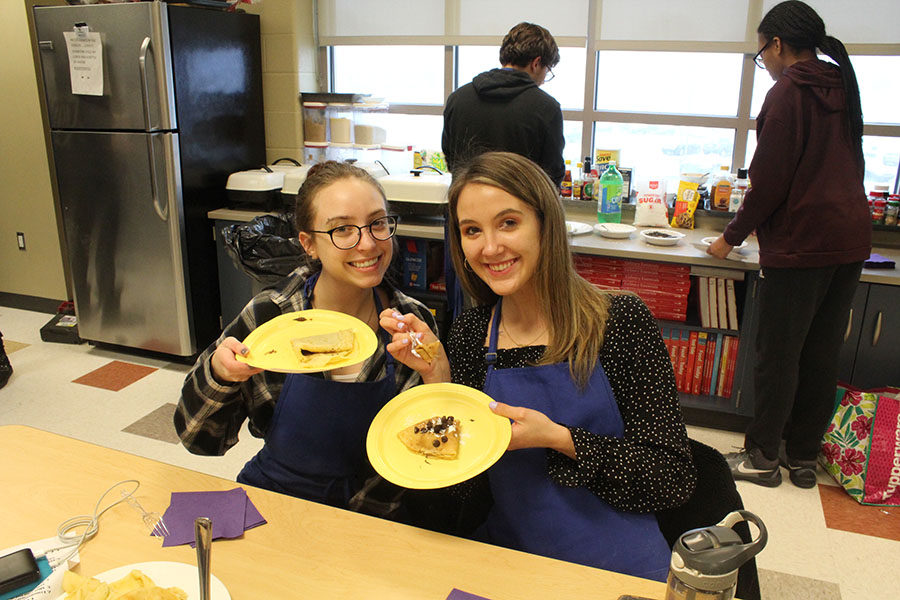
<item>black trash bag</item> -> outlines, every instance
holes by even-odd
[[[274,285],[303,263],[305,254],[289,215],[261,215],[246,223],[235,224],[224,227],[221,232],[225,249],[238,269],[265,285]]]

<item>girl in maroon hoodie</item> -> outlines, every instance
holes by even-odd
[[[871,225],[863,183],[862,118],[857,78],[842,42],[826,34],[824,23],[815,11],[802,1],[787,1],[774,6],[763,18],[758,28],[759,51],[754,59],[776,82],[767,95],[756,124],[758,145],[750,166],[751,189],[738,213],[707,252],[722,259],[754,230],[758,233],[762,277],[759,295],[760,323],[756,341],[755,414],[745,436],[745,450],[726,455],[735,478],[773,487],[781,483],[780,464],[788,469],[792,483],[802,488],[816,485],[816,455],[832,411],[841,338],[864,261],[871,255]],[[837,65],[817,59],[816,48],[833,59]]]

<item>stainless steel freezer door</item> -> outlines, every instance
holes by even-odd
[[[73,6],[34,7],[34,16],[51,129],[112,130],[132,130],[143,131],[176,129],[173,90],[166,3],[150,2],[133,3]],[[102,96],[78,95],[72,94],[67,47],[63,33],[72,32],[76,23],[86,23],[91,32],[100,32],[102,47],[104,91]]]
[[[69,132],[54,131],[52,137],[80,337],[85,339],[183,356],[196,352],[190,309],[188,278],[183,240],[184,222],[176,134]],[[151,143],[154,162],[149,161]]]

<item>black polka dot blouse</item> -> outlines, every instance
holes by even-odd
[[[607,328],[599,359],[609,380],[624,423],[624,438],[616,438],[598,435],[577,427],[570,427],[576,452],[575,460],[548,448],[548,476],[557,484],[571,487],[584,486],[617,509],[632,512],[648,512],[678,506],[685,502],[693,491],[696,477],[669,356],[660,334],[658,324],[646,306],[637,296],[613,294]],[[483,390],[487,371],[485,339],[491,316],[491,307],[476,307],[465,312],[453,323],[447,344],[453,382]],[[495,369],[518,368],[535,364],[545,351],[544,345],[499,350]],[[456,487],[454,494],[467,503],[477,499],[491,505],[486,478]]]

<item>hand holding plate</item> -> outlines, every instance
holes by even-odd
[[[211,358],[211,369],[217,380],[236,383],[245,381],[262,370],[236,360],[235,356],[239,354],[246,355],[250,349],[234,337],[226,337],[216,349]]]

